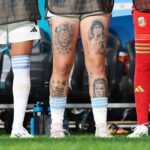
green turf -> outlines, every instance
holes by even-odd
[[[50,139],[49,137],[45,136],[38,136],[33,139],[10,139],[9,136],[3,135],[0,136],[0,150],[31,150],[29,149],[36,150],[82,150],[149,150],[150,148],[150,137],[145,137],[138,139],[129,139],[125,137],[127,136],[116,136],[112,139],[99,139],[94,137],[94,135],[87,135],[83,134],[85,135],[78,135],[67,137],[63,139]]]

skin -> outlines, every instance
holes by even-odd
[[[108,91],[107,85],[107,81],[105,71],[105,52],[107,40],[110,15],[102,14],[103,15],[90,16],[85,18],[80,22],[75,19],[67,17],[55,17],[50,19],[50,23],[53,35],[52,34],[53,56],[53,71],[50,83],[50,96],[55,96],[59,97],[63,96],[67,96],[68,92],[68,83],[69,75],[73,65],[75,56],[75,50],[78,37],[79,29],[80,29],[81,36],[84,50],[85,58],[85,62],[89,77],[89,89],[90,95],[91,97],[95,97],[99,96],[102,97],[107,96]],[[97,79],[98,79],[103,82],[96,84],[95,83]],[[67,83],[65,84],[57,84],[63,82]],[[58,33],[59,30],[59,35]]]
[[[105,52],[107,40],[108,35],[108,31],[110,16],[108,15],[102,14],[104,15],[100,15],[88,17],[82,20],[80,26],[81,35],[83,43],[84,52],[85,56],[85,62],[89,77],[89,89],[90,95],[91,97],[95,97],[94,94],[96,89],[92,87],[94,87],[94,82],[95,80],[101,78],[99,79],[105,80],[106,85],[105,86],[106,96],[107,94],[107,81],[105,71]],[[96,21],[96,22],[100,22],[104,27],[103,31],[102,32],[102,28],[97,28],[96,26],[94,30],[98,30],[99,32],[96,34],[100,36],[99,37],[98,39],[93,38],[91,39],[89,38],[89,34],[91,34],[91,28],[92,24]],[[100,46],[103,45],[104,45],[104,47]],[[86,28],[84,27],[87,26]]]
[[[11,51],[10,52],[11,56],[24,55],[31,55],[32,51],[32,47],[33,41],[26,41],[26,42],[12,43],[11,44]]]
[[[51,28],[53,35],[52,34],[53,56],[53,71],[50,83],[50,95],[53,96],[61,97],[62,96],[67,96],[68,90],[68,81],[70,72],[72,68],[75,56],[75,51],[77,40],[79,29],[79,22],[70,18],[59,17],[50,20]],[[63,33],[63,36],[59,36],[58,32],[61,33]],[[63,82],[67,84],[57,84],[58,82],[61,83]],[[67,35],[65,37],[64,35],[64,31]],[[59,88],[63,90],[58,90]],[[65,32],[64,30],[65,28]],[[61,40],[61,44],[60,42]]]

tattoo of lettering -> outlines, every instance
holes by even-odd
[[[107,81],[105,79],[101,78],[98,78],[94,80],[93,87],[93,97],[107,97],[108,89],[107,85]]]
[[[72,25],[68,23],[63,23],[65,24],[61,24],[55,28],[56,37],[55,41],[56,41],[55,43],[58,49],[59,53],[63,55],[66,54],[70,53],[72,48],[73,37],[74,33],[74,29],[73,25]]]
[[[65,89],[67,82],[68,81],[54,81],[54,79],[51,83],[51,95],[54,96],[60,97],[65,95]]]
[[[89,38],[88,38],[91,45],[92,47],[93,45],[94,49],[96,49],[96,54],[104,54],[105,52],[105,30],[103,22],[99,20],[95,20],[95,22],[94,20],[90,28],[89,34]]]

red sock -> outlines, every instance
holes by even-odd
[[[135,97],[136,105],[137,117],[137,121],[138,125],[145,124],[149,123],[148,122],[149,105],[150,99],[150,40],[136,40],[136,63],[135,70],[134,83]]]

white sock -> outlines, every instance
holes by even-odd
[[[50,101],[51,117],[52,122],[51,124],[51,128],[55,128],[57,124],[58,125],[59,125],[60,128],[63,129],[63,124],[64,114],[66,103],[66,101],[67,97],[50,97]]]
[[[106,124],[107,122],[107,112],[108,98],[106,97],[99,97],[97,98],[92,98],[91,101],[92,105],[93,113],[95,124],[97,126],[101,124]]]
[[[28,98],[30,91],[30,56],[26,55],[22,55],[18,56],[13,56],[11,60],[12,60],[12,67],[14,76],[13,83],[13,90],[14,108],[14,115],[13,126],[13,130],[18,130],[23,127],[23,123],[25,114],[25,112],[27,105]]]

